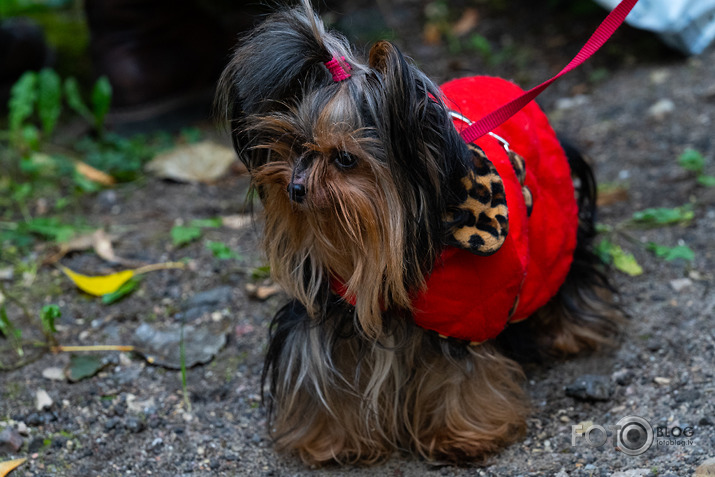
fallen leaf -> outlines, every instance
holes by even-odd
[[[70,361],[65,370],[65,375],[70,382],[77,382],[95,375],[109,363],[101,357],[94,355],[73,355],[70,356]]]
[[[185,264],[178,262],[161,263],[148,265],[132,270],[126,270],[107,275],[97,276],[88,276],[77,273],[66,267],[59,265],[61,270],[76,286],[90,295],[101,296],[117,292],[120,288],[134,276],[146,273],[152,271],[170,269],[181,269],[185,268]]]
[[[227,172],[236,159],[236,154],[232,149],[207,141],[197,143],[182,145],[162,154],[158,155],[145,166],[146,170],[153,173],[162,178],[174,180],[181,182],[211,182],[217,180]]]
[[[479,21],[479,16],[478,11],[474,8],[466,8],[463,13],[459,20],[452,26],[452,33],[456,36],[460,36],[464,35],[468,33],[476,27]]]
[[[442,39],[442,35],[441,31],[439,27],[433,23],[427,23],[424,27],[423,34],[423,38],[425,43],[431,45],[439,45]]]
[[[643,273],[643,269],[637,262],[634,256],[630,253],[625,251],[619,246],[614,246],[610,252],[613,259],[613,266],[620,271],[630,276],[638,276]]]
[[[109,305],[119,301],[123,298],[132,293],[138,286],[140,282],[141,277],[134,276],[121,285],[117,290],[111,293],[106,294],[102,296],[102,304]]]
[[[170,232],[170,237],[171,235],[173,245],[180,247],[200,238],[202,234],[201,228],[196,226],[180,226],[176,225],[178,226],[173,226]]]
[[[36,394],[36,410],[39,411],[49,408],[53,405],[53,401],[47,392],[43,389],[39,389]]]
[[[602,190],[598,190],[597,203],[598,207],[609,205],[620,202],[628,200],[629,195],[627,187],[615,186]]]
[[[26,458],[19,458],[21,459],[16,459],[4,462],[0,462],[0,477],[6,477],[8,474],[21,465],[28,459]]]
[[[91,295],[100,296],[115,292],[126,282],[134,276],[135,272],[132,270],[126,270],[109,275],[97,276],[88,276],[79,274],[66,267],[60,265],[60,268],[66,276],[72,280],[78,288]]]
[[[50,265],[57,262],[69,253],[93,249],[98,256],[107,262],[115,264],[117,263],[129,266],[138,266],[142,263],[133,260],[125,259],[116,255],[113,249],[112,242],[117,236],[108,234],[102,229],[98,229],[91,233],[77,236],[67,242],[59,244],[57,251],[53,254],[43,260],[43,264]]]
[[[81,161],[77,160],[74,162],[75,166],[75,170],[80,174],[89,180],[93,182],[98,183],[105,186],[111,186],[116,183],[115,179],[110,175],[91,166]]]

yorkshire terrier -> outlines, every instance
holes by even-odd
[[[610,286],[588,245],[594,235],[595,181],[589,168],[579,154],[563,149],[542,111],[533,102],[497,129],[469,145],[462,140],[458,131],[522,91],[507,80],[485,77],[461,78],[438,87],[385,40],[373,45],[366,63],[358,58],[342,35],[327,30],[307,0],[301,6],[276,12],[243,39],[221,77],[217,101],[230,122],[234,145],[264,206],[265,224],[263,243],[273,277],[292,298],[274,317],[263,375],[269,431],[279,449],[297,452],[305,462],[374,463],[396,450],[409,450],[432,460],[480,460],[524,435],[529,404],[522,386],[523,372],[514,357],[532,349],[545,354],[567,355],[598,347],[616,336],[620,316],[610,299]]]

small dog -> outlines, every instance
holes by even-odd
[[[263,376],[269,431],[280,450],[296,451],[306,463],[374,463],[396,450],[409,450],[431,460],[479,460],[522,437],[529,406],[522,386],[523,372],[513,357],[530,352],[565,355],[600,346],[615,337],[620,322],[616,306],[610,302],[611,288],[588,247],[594,234],[595,184],[591,171],[578,154],[563,149],[540,109],[533,103],[475,144],[465,144],[458,131],[522,91],[505,80],[483,77],[459,79],[438,88],[388,41],[373,45],[366,63],[358,59],[342,35],[327,31],[307,0],[302,5],[275,13],[244,38],[221,77],[217,101],[230,122],[235,149],[251,174],[252,182],[264,206],[265,224],[263,243],[273,277],[293,299],[274,316]],[[572,174],[580,185],[575,193]]]

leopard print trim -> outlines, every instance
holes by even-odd
[[[469,169],[467,176],[460,179],[462,201],[447,214],[446,223],[452,224],[448,238],[446,243],[479,255],[490,255],[496,252],[505,241],[508,231],[508,211],[503,183],[496,169],[482,149],[472,143],[467,146],[472,153],[472,163],[473,167]]]
[[[510,149],[507,149],[507,153],[518,180],[522,188],[522,193],[527,210],[527,216],[531,215],[533,207],[533,197],[528,187],[525,185],[526,171],[525,161],[523,157]]]

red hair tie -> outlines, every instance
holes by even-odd
[[[348,72],[351,70],[351,66],[347,63],[344,56],[341,56],[339,60],[334,56],[330,61],[324,63],[332,75],[335,82],[339,82],[347,79],[351,76]]]

